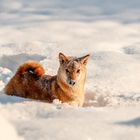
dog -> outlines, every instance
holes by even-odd
[[[63,103],[68,103],[69,105],[78,106],[82,106],[84,102],[84,86],[86,78],[86,66],[90,55],[89,54],[79,58],[75,57],[67,56],[62,53],[59,53],[59,59],[60,65],[56,76],[45,75],[45,71],[43,67],[38,62],[30,60],[21,65],[17,70],[16,73],[11,79],[5,87],[4,92],[5,90],[5,94],[14,96],[18,96],[26,98],[38,100],[51,103],[54,99],[58,99]]]

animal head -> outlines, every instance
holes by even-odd
[[[59,53],[59,58],[60,66],[58,72],[59,79],[61,79],[61,81],[69,86],[76,86],[79,82],[83,82],[84,83],[86,75],[86,65],[88,61],[89,56],[90,56],[89,54],[82,57],[76,58],[78,57],[73,57],[67,56],[62,53]]]

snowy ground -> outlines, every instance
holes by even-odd
[[[36,0],[0,0],[0,50],[0,135],[0,139],[13,140],[72,140],[78,140],[76,139],[87,140],[139,140],[140,135],[139,131],[140,123],[140,71],[140,0],[135,0],[131,1],[125,0],[111,0],[105,1],[91,0],[64,0],[44,0],[40,1]],[[91,54],[90,60],[87,68],[88,72],[85,88],[86,99],[84,108],[74,108],[60,103],[56,101],[52,104],[43,103],[24,99],[16,97],[9,97],[3,94],[3,88],[15,72],[16,68],[25,61],[31,59],[39,61],[46,69],[46,73],[52,74],[56,74],[59,65],[58,60],[58,52],[62,52],[69,55],[80,56],[87,53]]]

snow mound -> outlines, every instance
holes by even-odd
[[[19,136],[18,135],[15,129],[12,125],[12,124],[7,121],[8,120],[4,118],[0,112],[0,139],[5,140],[25,140]]]
[[[12,76],[12,71],[11,71],[7,68],[0,67],[0,91],[4,88],[5,84],[9,81],[11,76]]]

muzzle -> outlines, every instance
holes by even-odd
[[[67,84],[74,86],[76,83],[76,81],[71,79],[70,78],[67,82],[69,83]]]

